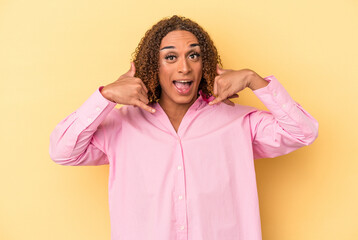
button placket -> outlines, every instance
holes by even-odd
[[[177,219],[178,235],[179,239],[185,239],[187,234],[185,230],[187,222],[186,217],[186,203],[184,200],[184,195],[186,191],[185,188],[186,188],[185,183],[184,159],[183,152],[183,147],[182,142],[179,135],[177,139],[178,143],[180,152],[180,158],[177,159],[181,162],[176,166],[177,176],[177,183],[176,190],[177,196],[176,194],[177,201],[176,199],[175,203],[177,206]]]

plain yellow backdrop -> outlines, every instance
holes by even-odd
[[[163,17],[179,14],[194,19],[207,30],[215,42],[223,61],[224,68],[240,69],[251,68],[262,76],[275,75],[295,100],[317,119],[320,125],[319,137],[312,145],[275,159],[262,159],[255,162],[264,240],[351,240],[358,239],[358,200],[357,125],[358,119],[356,95],[358,84],[358,2],[354,0],[329,1],[315,0],[290,1],[284,0],[217,1],[193,0],[169,1],[143,1],[36,0],[30,1],[0,0],[0,105],[1,109],[0,140],[1,154],[0,177],[0,239],[8,240],[33,239],[40,240],[87,239],[110,239],[110,228],[107,190],[108,166],[90,167],[67,167],[54,164],[48,154],[49,136],[55,125],[81,105],[98,87],[114,81],[129,68],[131,55],[147,29]],[[265,108],[250,91],[244,90],[236,102],[261,108]]]

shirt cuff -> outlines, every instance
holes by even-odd
[[[78,117],[83,127],[91,129],[96,129],[107,116],[113,109],[116,105],[117,104],[111,101],[110,101],[104,97],[103,96],[100,91],[102,87],[100,87],[94,92],[76,112],[76,114]]]

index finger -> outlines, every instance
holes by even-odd
[[[218,103],[224,100],[224,98],[220,96],[218,96],[218,97],[213,100],[214,101],[209,102],[209,105],[213,105]]]
[[[155,113],[156,110],[153,108],[147,105],[143,102],[138,99],[138,100],[133,104],[143,109],[144,110],[145,110],[151,113]]]

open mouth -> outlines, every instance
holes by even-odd
[[[180,94],[186,94],[190,91],[192,83],[194,82],[190,80],[175,80],[177,81],[173,81],[173,83],[176,89],[179,93]]]

